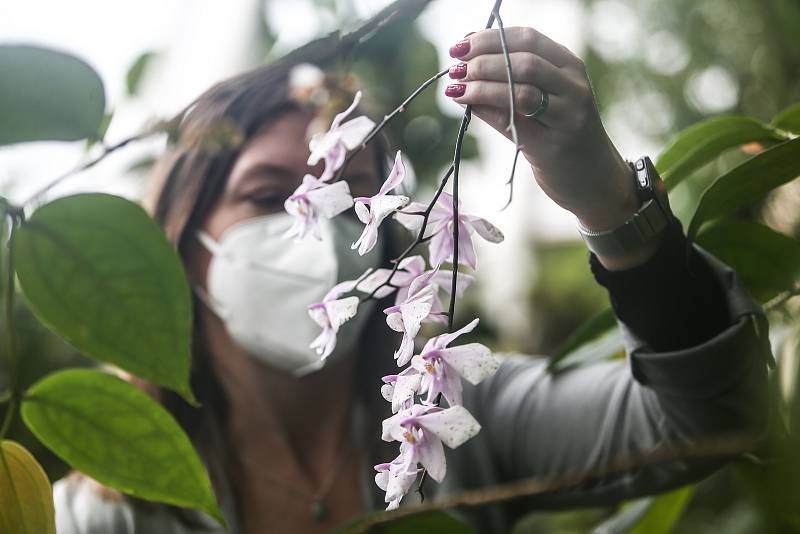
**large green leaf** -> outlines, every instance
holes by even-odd
[[[158,403],[139,389],[115,376],[97,370],[85,369],[71,369],[50,374],[32,386],[25,395],[21,409],[23,420],[40,441],[70,465],[107,486],[141,498],[204,511],[222,522],[206,471],[187,436],[169,413]]]
[[[791,180],[800,175],[800,137],[780,144],[762,152],[727,172],[718,178],[704,191],[687,231],[687,236],[692,240],[704,222],[731,214],[740,207],[756,200],[769,191]]]
[[[191,310],[189,287],[179,258],[159,227],[138,205],[120,197],[104,194],[80,194],[56,200],[39,208],[18,230],[13,241],[17,275],[31,308],[46,325],[87,355],[109,362],[155,383],[174,389],[191,401],[192,397],[189,385]]]
[[[647,497],[629,503],[618,512],[593,530],[593,534],[670,534],[689,502],[694,491],[695,486],[687,486],[655,497]]]
[[[69,54],[33,46],[0,46],[0,133],[0,145],[20,142],[40,140],[58,140],[69,141],[95,137],[100,129],[105,109],[105,96],[102,81],[96,72],[85,62]]]
[[[796,103],[777,114],[771,124],[776,128],[792,132],[796,134],[800,134],[800,103]]]
[[[693,171],[714,159],[726,150],[751,142],[779,141],[784,139],[771,127],[753,118],[742,116],[725,116],[709,119],[699,123],[681,132],[662,153],[658,158],[656,165],[668,189],[674,188]]]
[[[3,440],[0,444],[0,532],[19,534],[55,534],[54,506],[51,486],[47,476],[38,462],[24,447],[13,441]]]
[[[760,224],[726,219],[704,227],[703,231],[697,236],[697,242],[722,261],[733,267],[737,272],[743,284],[755,298],[763,302],[792,287],[800,272],[800,242]]]

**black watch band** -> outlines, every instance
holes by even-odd
[[[641,203],[639,210],[623,224],[615,228],[603,231],[595,231],[587,229],[578,222],[578,229],[588,248],[597,255],[608,256],[621,256],[640,249],[661,234],[669,223],[671,215],[663,183],[649,157],[644,156],[631,165],[634,174],[637,194]]]

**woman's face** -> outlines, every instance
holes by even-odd
[[[313,167],[307,164],[309,152],[306,134],[310,121],[314,118],[311,114],[295,110],[285,113],[246,145],[233,167],[221,196],[203,224],[203,229],[215,239],[219,239],[225,229],[250,218],[284,211],[284,202],[300,184],[305,174],[320,175],[324,167],[322,161]],[[374,151],[366,150],[361,152],[348,164],[343,177],[348,183],[353,196],[370,196],[378,190],[379,182]],[[189,258],[187,267],[193,283],[204,287],[210,255],[204,248],[195,243]],[[355,217],[351,209],[341,215]]]

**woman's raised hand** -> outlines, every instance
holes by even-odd
[[[610,140],[601,122],[583,62],[566,48],[530,27],[510,27],[505,30],[515,87],[516,125],[522,152],[533,168],[536,179],[543,191],[558,204],[574,213],[586,227],[598,230],[610,229],[624,223],[638,208],[631,171]],[[510,139],[510,103],[507,72],[499,30],[491,29],[470,34],[450,48],[450,54],[461,61],[449,70],[454,82],[447,86],[446,94],[462,105],[472,104],[474,114]],[[547,93],[547,107],[535,118],[523,116],[536,112],[543,102],[542,91]]]

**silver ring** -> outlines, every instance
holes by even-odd
[[[549,104],[549,95],[545,90],[540,90],[540,95],[541,95],[539,104],[536,109],[532,112],[528,114],[522,114],[526,117],[533,118],[539,117],[545,113],[548,108]]]

